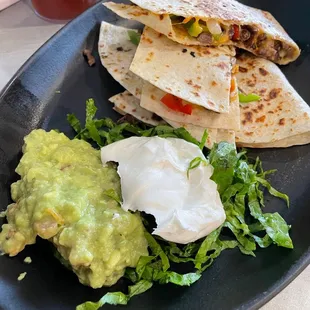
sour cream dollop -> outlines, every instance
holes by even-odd
[[[224,222],[226,217],[222,203],[218,192],[216,183],[210,179],[214,168],[209,164],[201,164],[196,168],[190,170],[188,179],[187,171],[192,160],[197,157],[205,158],[199,147],[182,139],[153,137],[132,137],[114,143],[102,148],[101,153],[102,164],[105,164],[110,161],[118,162],[118,173],[121,179],[121,186],[123,203],[122,208],[127,211],[143,211],[154,216],[158,227],[152,233],[169,241],[184,244],[196,241],[212,232]]]

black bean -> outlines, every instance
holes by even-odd
[[[212,44],[213,40],[213,38],[211,34],[207,32],[202,32],[197,38],[197,40],[203,44],[208,45]]]
[[[274,43],[274,49],[279,52],[282,48],[282,42],[277,40],[275,40]]]
[[[256,43],[258,47],[262,46],[262,45],[267,38],[267,35],[265,33],[261,33],[263,34],[258,35]]]
[[[251,32],[247,29],[243,28],[241,31],[240,36],[241,41],[244,41],[242,42],[248,41],[251,37]]]

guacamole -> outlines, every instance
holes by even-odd
[[[139,215],[124,211],[115,200],[106,195],[107,190],[113,190],[120,196],[120,182],[116,169],[111,166],[102,166],[100,158],[100,152],[91,147],[87,142],[80,140],[71,140],[64,135],[53,131],[49,132],[39,129],[31,132],[25,139],[23,150],[24,154],[16,170],[22,179],[11,185],[11,192],[14,203],[8,206],[7,213],[8,224],[3,224],[0,236],[0,249],[11,256],[18,254],[28,244],[34,244],[37,236],[51,241],[64,259],[68,261],[79,278],[80,282],[95,288],[113,285],[124,273],[126,267],[135,267],[140,256],[148,254],[143,224]]]

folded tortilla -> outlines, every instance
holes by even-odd
[[[143,122],[154,126],[161,125],[167,123],[156,115],[154,113],[140,107],[139,100],[126,90],[122,93],[116,95],[108,99],[114,104],[114,110],[123,115],[128,114],[132,115],[137,119]]]
[[[140,107],[139,100],[127,91],[126,91],[122,93],[114,96],[109,99],[115,105],[114,109],[119,113],[123,115],[128,114],[132,115],[137,119],[145,123],[156,126],[165,124],[166,122],[173,127],[176,128],[184,127],[193,137],[200,141],[206,129],[208,133],[208,138],[205,144],[206,148],[212,148],[213,144],[225,141],[235,145],[235,136],[234,131],[228,130],[219,129],[215,129],[205,128],[184,123],[179,122],[175,122],[167,119],[163,120],[159,120],[155,119],[153,113]]]
[[[227,129],[234,130],[240,130],[240,112],[237,87],[230,95],[230,106],[229,113],[217,113],[196,105],[193,105],[193,109],[191,115],[176,111],[169,108],[162,103],[161,100],[165,95],[166,93],[149,83],[145,82],[143,86],[140,105],[145,109],[153,112],[165,119],[185,124],[190,124],[202,127]],[[189,102],[184,101],[183,104],[188,104]]]
[[[231,74],[235,59],[235,50],[227,47],[218,48],[202,47],[190,47],[178,44],[148,27],[145,27],[135,55],[130,67],[130,70],[143,79],[164,91],[192,103],[213,111],[225,113],[229,112],[231,79]]]
[[[98,46],[99,53],[102,64],[112,76],[117,81],[127,90],[138,98],[140,98],[143,81],[133,73],[129,71],[129,68],[137,48],[129,39],[128,34],[128,30],[138,31],[137,30],[116,26],[103,21],[101,25]]]
[[[237,62],[239,66],[239,73],[237,74],[238,86],[241,91],[246,94],[254,93],[261,96],[261,100],[257,102],[253,102],[245,104],[240,103],[241,127],[240,131],[236,132],[236,142],[238,146],[258,148],[271,147],[285,147],[310,143],[310,107],[301,97],[291,85],[278,67],[270,61],[247,54],[245,54],[238,58]]]
[[[300,51],[297,45],[289,36],[278,22],[270,13],[244,5],[234,0],[193,0],[189,1],[179,0],[170,1],[164,0],[131,0],[137,5],[128,5],[109,2],[104,3],[105,6],[120,16],[129,19],[138,21],[165,35],[176,42],[187,45],[233,45],[245,49],[258,56],[266,58],[279,64],[286,64],[296,59],[300,55]],[[187,31],[193,23],[196,27],[191,31]]]

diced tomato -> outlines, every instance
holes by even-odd
[[[166,94],[161,100],[161,102],[174,111],[181,112],[185,114],[191,115],[192,113],[192,106],[191,104],[187,104],[183,105],[182,101],[183,100],[171,94]]]
[[[182,112],[186,114],[191,115],[192,113],[192,105],[188,104],[187,104],[183,106],[182,107],[181,113]]]
[[[240,36],[240,29],[238,25],[233,25],[234,33],[233,38],[232,36],[232,40],[235,40],[233,41],[239,40]]]

